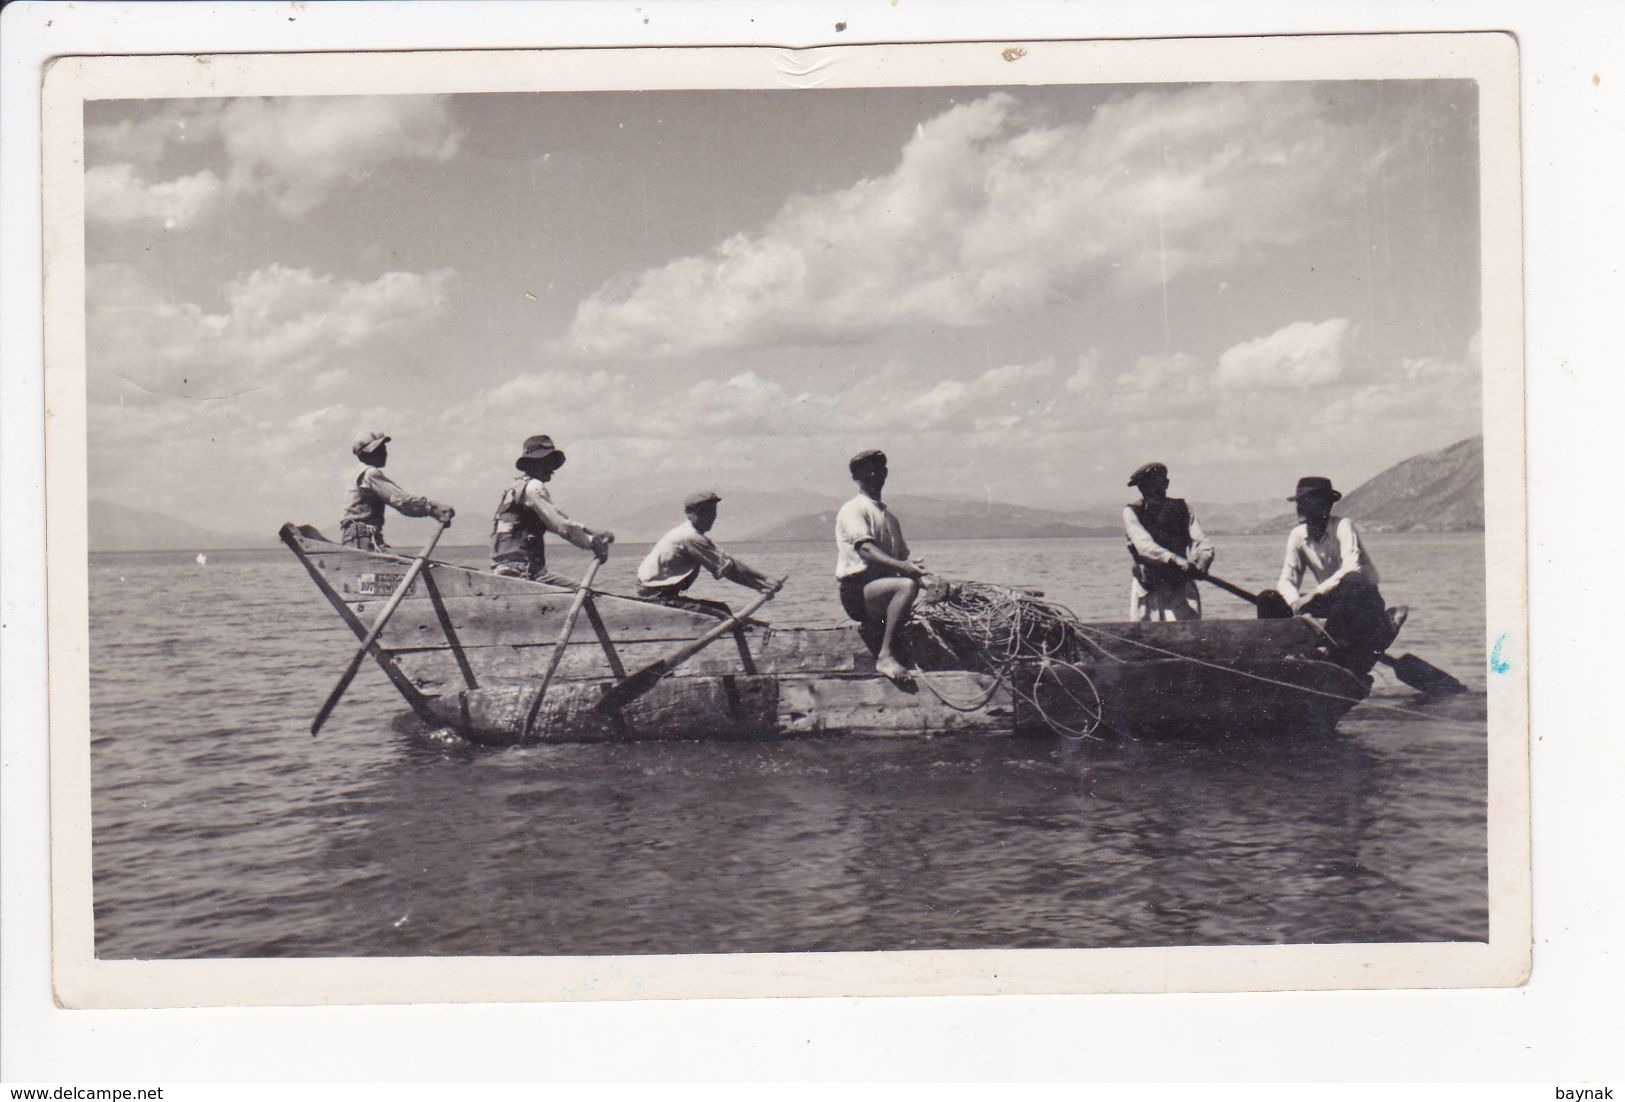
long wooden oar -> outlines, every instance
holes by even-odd
[[[529,740],[532,727],[542,706],[545,694],[561,662],[577,621],[590,595],[590,587],[603,560],[594,557],[587,569],[568,611],[556,640],[539,688],[528,710],[523,728],[525,741]]]
[[[413,562],[403,580],[397,587],[312,723],[311,734],[315,738],[356,675],[366,655],[375,642],[424,567],[439,539],[448,526],[450,521],[440,521],[434,534]]]
[[[649,690],[675,668],[723,635],[733,631],[741,622],[745,621],[776,595],[783,583],[781,579],[742,611],[722,621],[695,639],[686,643],[606,689],[596,706],[598,710],[610,710],[623,706]]]
[[[1379,660],[1392,669],[1399,680],[1425,694],[1432,695],[1448,695],[1465,692],[1467,688],[1450,674],[1435,667],[1411,653],[1407,653],[1396,659],[1385,653],[1378,655]],[[1262,618],[1266,618],[1268,597],[1280,597],[1273,591],[1267,591],[1263,594],[1254,594],[1220,578],[1207,574],[1203,574],[1198,577],[1258,607]],[[1279,604],[1291,611],[1282,597]]]

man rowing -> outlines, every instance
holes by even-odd
[[[359,434],[352,445],[352,452],[361,466],[352,476],[340,527],[342,544],[364,550],[387,553],[391,551],[383,536],[384,514],[386,505],[409,517],[431,516],[443,524],[449,524],[455,510],[421,496],[408,494],[382,471],[387,461],[387,445],[392,438],[380,432],[367,431]]]
[[[685,521],[669,531],[658,540],[638,568],[639,589],[638,596],[672,606],[726,618],[733,614],[726,603],[689,597],[687,592],[704,568],[715,578],[727,580],[759,592],[768,592],[776,583],[752,567],[722,551],[707,534],[715,524],[720,497],[713,492],[701,491],[689,495],[684,502]]]
[[[553,503],[547,485],[567,458],[546,434],[527,437],[515,466],[521,473],[502,496],[492,521],[492,569],[495,574],[572,587],[576,584],[547,570],[544,539],[548,531],[605,561],[614,538],[613,532],[594,530],[571,519]]]
[[[848,616],[866,629],[878,628],[881,636],[876,653],[876,671],[894,682],[906,679],[906,671],[895,655],[896,632],[907,621],[925,573],[923,560],[912,559],[898,520],[881,499],[888,473],[887,456],[880,450],[866,450],[852,457],[848,469],[861,492],[841,507],[836,517],[837,577],[841,603]],[[865,631],[865,639],[873,648],[872,631]]]
[[[1204,535],[1188,504],[1182,499],[1168,497],[1169,478],[1166,465],[1152,461],[1135,470],[1127,485],[1138,489],[1142,499],[1125,507],[1123,514],[1128,550],[1133,560],[1128,618],[1132,621],[1180,621],[1201,619],[1200,595],[1194,579],[1206,573],[1215,556],[1214,548]]]
[[[1368,671],[1397,634],[1409,611],[1402,606],[1385,610],[1376,566],[1349,518],[1332,516],[1333,505],[1343,497],[1326,477],[1311,476],[1300,478],[1292,497],[1300,522],[1291,530],[1277,590],[1294,612],[1323,619],[1338,660],[1363,672]]]

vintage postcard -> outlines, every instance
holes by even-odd
[[[54,980],[62,1005],[84,1007],[1506,986],[1523,982],[1531,956],[1518,49],[1506,34],[872,46],[61,58],[44,78]]]

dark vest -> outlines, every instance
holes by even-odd
[[[1158,545],[1182,557],[1186,555],[1190,545],[1190,511],[1184,499],[1165,498],[1158,506],[1142,501],[1130,506],[1137,519]],[[1167,588],[1183,581],[1185,576],[1180,569],[1169,564],[1153,562],[1142,558],[1135,550],[1130,540],[1128,550],[1135,563],[1135,575],[1147,589]]]
[[[544,528],[540,519],[522,502],[524,491],[530,480],[529,476],[521,476],[504,492],[493,519],[492,538],[492,562],[522,561],[545,565]]]

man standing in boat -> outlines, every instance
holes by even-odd
[[[1293,497],[1300,521],[1289,533],[1284,564],[1276,589],[1295,613],[1324,619],[1326,633],[1334,643],[1334,659],[1365,673],[1375,664],[1378,655],[1392,642],[1409,611],[1402,606],[1387,610],[1379,590],[1378,572],[1351,519],[1331,515],[1334,504],[1343,496],[1326,477],[1300,477]]]
[[[688,597],[686,592],[704,568],[714,577],[727,580],[760,592],[767,592],[778,584],[755,569],[723,552],[707,535],[715,523],[719,496],[713,492],[701,491],[689,495],[684,502],[685,521],[669,531],[655,544],[638,568],[639,596],[673,606],[726,618],[733,613],[725,603]]]
[[[1200,595],[1194,579],[1208,571],[1216,552],[1202,531],[1186,501],[1167,496],[1169,479],[1166,465],[1152,461],[1135,470],[1127,485],[1138,488],[1142,499],[1125,507],[1123,514],[1129,553],[1134,561],[1131,581],[1129,617],[1131,621],[1179,621],[1201,619]]]
[[[836,517],[837,577],[841,602],[849,617],[868,629],[877,628],[882,636],[876,651],[876,671],[895,682],[907,677],[905,669],[895,656],[896,631],[907,621],[926,572],[922,560],[912,559],[898,520],[882,501],[882,491],[888,476],[887,456],[880,450],[866,450],[849,460],[849,471],[861,492],[841,507]],[[865,640],[873,648],[872,631],[865,630]]]
[[[351,450],[361,465],[352,477],[341,523],[341,543],[364,550],[389,553],[391,549],[383,538],[384,511],[386,504],[408,517],[432,516],[443,524],[449,524],[454,514],[454,509],[420,496],[408,494],[383,472],[387,459],[387,446],[391,436],[369,430],[358,435]]]
[[[571,587],[576,583],[549,572],[546,566],[544,535],[550,531],[580,548],[591,551],[600,561],[605,561],[614,538],[613,532],[595,531],[572,520],[552,502],[547,484],[565,461],[565,455],[546,434],[527,437],[515,466],[522,473],[503,494],[493,519],[492,540],[493,573]]]

